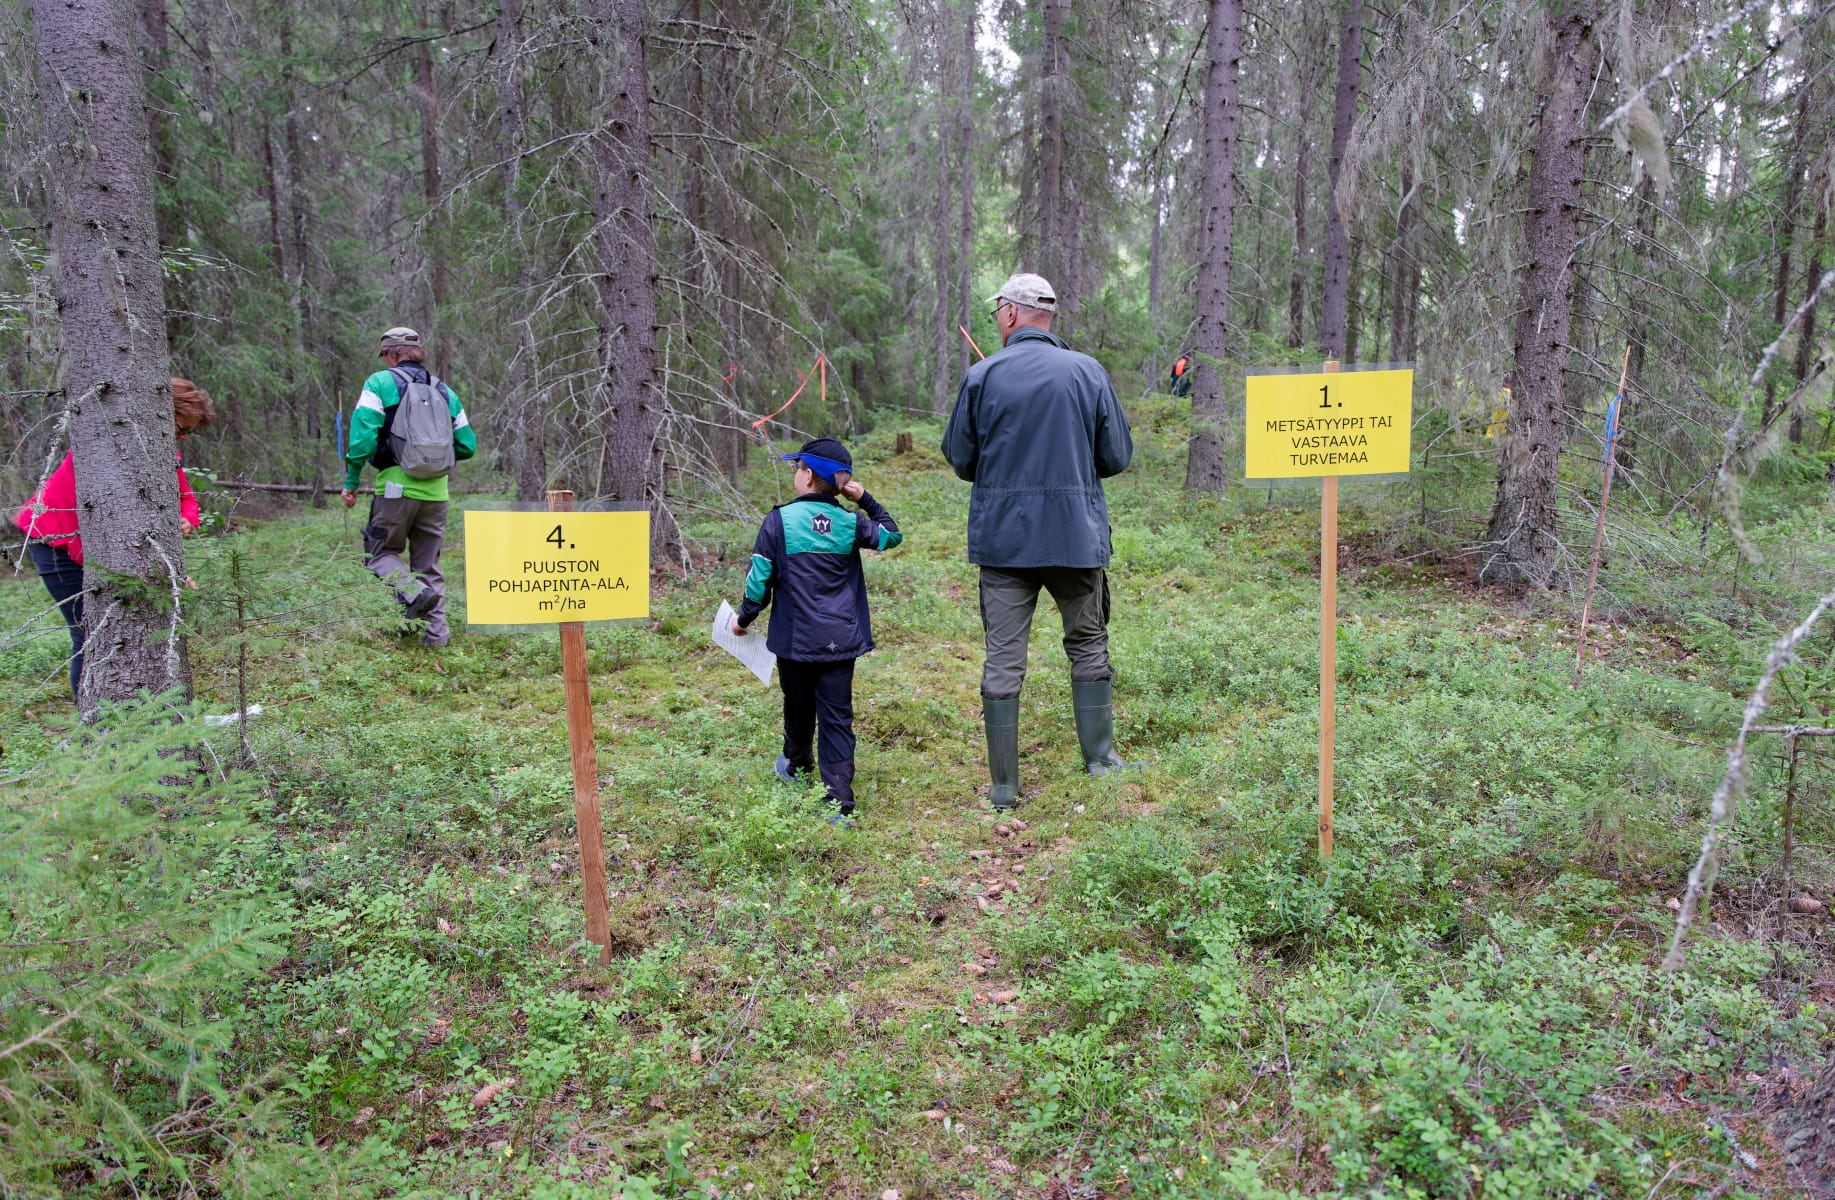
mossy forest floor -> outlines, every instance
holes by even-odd
[[[1143,412],[1137,467],[1112,483],[1118,742],[1138,771],[1098,782],[1080,774],[1054,612],[1041,606],[1022,713],[1024,807],[1002,824],[986,808],[978,693],[980,628],[963,533],[967,497],[917,425],[915,452],[894,456],[890,428],[859,440],[860,477],[899,517],[907,542],[867,564],[879,647],[856,673],[859,827],[830,828],[814,799],[775,784],[780,698],[709,643],[711,612],[739,592],[754,528],[735,521],[693,526],[709,553],[695,576],[657,582],[650,623],[588,631],[617,957],[602,968],[584,946],[556,634],[458,634],[443,652],[392,634],[387,601],[356,561],[357,514],[302,509],[189,543],[203,602],[191,646],[202,712],[232,711],[239,646],[248,646],[249,768],[232,725],[210,731],[209,772],[252,781],[249,832],[217,850],[186,896],[194,906],[268,905],[285,929],[254,975],[206,997],[226,1033],[217,1071],[225,1087],[260,1090],[268,1123],[191,1142],[198,1194],[865,1197],[1676,1196],[1796,1195],[1772,1122],[1819,1067],[1835,998],[1824,916],[1788,913],[1779,864],[1782,788],[1777,742],[1759,743],[1754,781],[1681,974],[1656,972],[1744,693],[1791,606],[1835,579],[1820,500],[1751,515],[1771,567],[1710,575],[1653,565],[1637,605],[1619,572],[1583,687],[1571,686],[1573,598],[1489,593],[1392,549],[1407,485],[1346,486],[1336,857],[1316,860],[1317,499],[1314,491],[1184,495],[1175,422]],[[58,758],[71,711],[58,679],[61,629],[0,651],[10,702],[6,762],[15,773]],[[56,1160],[8,1160],[20,1181],[42,1168],[65,1195],[154,1194],[185,1194],[151,1167],[105,1171],[101,1124]],[[1805,750],[1790,896],[1835,886],[1829,765]],[[115,1086],[149,1123],[183,1105],[173,1081],[128,1063]],[[1778,719],[1815,713],[1825,650],[1786,682]],[[0,587],[9,628],[45,606],[29,573]],[[762,508],[788,481],[760,468],[743,483]],[[463,596],[458,537],[445,557],[454,596]]]

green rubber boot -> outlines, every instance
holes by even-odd
[[[1124,771],[1128,765],[1116,754],[1113,743],[1112,681],[1072,682],[1074,720],[1079,741],[1088,774],[1095,778]]]
[[[1016,697],[1005,699],[989,699],[984,694],[983,699],[988,765],[991,781],[989,797],[992,807],[997,811],[1007,811],[1016,807],[1019,799],[1018,727],[1020,699]]]

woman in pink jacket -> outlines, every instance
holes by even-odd
[[[30,538],[28,548],[42,580],[66,621],[73,645],[70,667],[71,692],[75,695],[83,664],[84,631],[82,626],[83,556],[79,526],[73,456],[69,452],[13,520]],[[189,380],[172,378],[176,436],[181,442],[192,432],[206,426],[214,419],[214,406],[208,393]],[[181,464],[176,471],[181,516],[186,533],[200,525],[200,507]]]

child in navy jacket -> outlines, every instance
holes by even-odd
[[[773,509],[761,524],[734,632],[740,636],[767,606],[774,607],[766,644],[776,656],[784,702],[784,742],[774,770],[790,782],[816,764],[814,737],[820,731],[820,776],[843,821],[853,810],[854,736],[851,691],[855,659],[874,648],[860,550],[888,551],[903,540],[892,515],[851,477],[851,455],[839,441],[820,437],[781,459],[795,462],[796,499]],[[862,507],[858,513],[842,508],[836,497],[845,497]]]

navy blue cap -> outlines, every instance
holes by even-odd
[[[835,476],[843,472],[851,474],[851,455],[843,444],[833,438],[818,438],[805,443],[798,453],[779,455],[783,461],[799,462],[806,466],[820,479],[832,486],[838,486]]]

